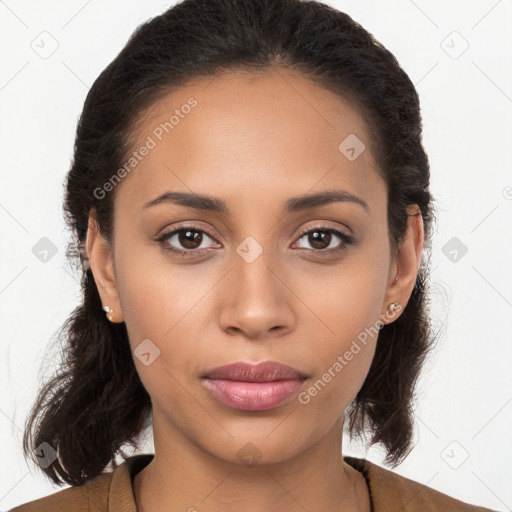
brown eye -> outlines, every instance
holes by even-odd
[[[303,231],[299,236],[299,240],[306,239],[306,242],[311,246],[310,250],[319,254],[324,252],[326,255],[349,249],[347,247],[355,241],[352,236],[338,229],[327,227],[318,227]],[[300,249],[308,249],[308,247],[303,247]],[[341,240],[341,246],[339,241],[339,240]]]
[[[205,231],[192,226],[181,226],[166,233],[157,239],[157,242],[161,244],[167,250],[186,256],[193,256],[198,251],[210,248],[207,246],[200,247],[207,239],[213,240],[213,238]]]

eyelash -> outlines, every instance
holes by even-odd
[[[297,240],[300,240],[303,236],[312,232],[318,231],[322,232],[333,233],[339,237],[343,242],[342,246],[334,249],[303,249],[314,253],[322,257],[339,253],[348,250],[348,246],[354,243],[354,238],[343,231],[339,229],[325,226],[317,226],[315,227],[306,229],[299,233]],[[191,257],[195,256],[197,251],[202,251],[203,249],[177,250],[171,247],[165,243],[168,238],[182,231],[189,230],[206,234],[212,239],[216,239],[207,231],[203,229],[199,229],[195,226],[191,225],[182,225],[165,233],[156,239],[156,242],[160,244],[166,250],[175,254],[178,254],[184,257]]]

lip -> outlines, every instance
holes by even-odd
[[[253,411],[265,410],[276,407],[298,392],[309,376],[294,368],[277,362],[270,361],[255,365],[243,362],[238,362],[222,366],[209,371],[202,376],[202,382],[212,395],[222,403],[235,409]]]
[[[281,380],[294,380],[307,378],[307,375],[299,370],[287,365],[273,361],[268,361],[257,364],[253,364],[240,361],[212,369],[206,372],[202,377],[213,379],[220,379],[244,382],[269,382]]]

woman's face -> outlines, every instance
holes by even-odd
[[[370,152],[370,139],[362,118],[338,96],[293,73],[281,71],[259,76],[230,72],[183,87],[169,94],[144,114],[132,160],[116,189],[112,277],[115,290],[99,285],[103,303],[114,308],[114,320],[125,321],[138,373],[152,400],[154,437],[186,440],[219,458],[238,463],[245,452],[253,450],[262,463],[283,460],[310,447],[338,427],[344,411],[360,388],[368,372],[376,344],[379,320],[392,321],[385,313],[389,303],[400,299],[394,286],[397,267],[390,253],[387,226],[387,190]],[[292,395],[279,404],[259,410],[244,410],[220,401],[206,384],[205,373],[219,366],[241,361],[251,363],[274,361],[291,366],[308,377]],[[328,191],[347,192],[358,200],[302,203],[287,209],[290,199]],[[189,199],[178,201],[155,199],[168,192],[186,194]],[[162,235],[181,227],[182,231],[155,242]],[[332,230],[340,230],[350,238],[343,238]]]

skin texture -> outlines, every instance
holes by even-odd
[[[104,242],[91,214],[86,247],[102,303],[113,308],[112,321],[126,323],[132,350],[147,338],[159,348],[160,354],[148,367],[135,357],[136,368],[153,404],[154,461],[134,478],[135,497],[139,511],[216,510],[276,511],[371,510],[365,478],[341,459],[343,412],[363,385],[374,353],[377,336],[369,337],[366,346],[305,406],[294,397],[272,410],[253,412],[236,410],[217,402],[199,379],[206,370],[237,361],[279,361],[309,374],[306,390],[346,352],[360,333],[380,319],[390,322],[385,312],[392,301],[405,306],[414,287],[423,246],[423,222],[417,206],[411,206],[408,233],[395,261],[388,242],[386,185],[377,172],[364,119],[344,100],[294,72],[274,69],[263,75],[228,71],[217,77],[200,80],[171,92],[145,113],[138,127],[137,149],[160,123],[193,96],[199,102],[116,187],[113,248]],[[369,212],[354,202],[337,202],[286,215],[281,206],[290,197],[341,188],[361,197],[369,205]],[[199,211],[166,202],[143,210],[143,205],[165,191],[180,191],[213,196],[226,201],[230,214]],[[185,221],[209,233],[199,233],[195,245],[184,246],[176,234],[159,244],[154,239]],[[355,237],[345,252],[329,251],[345,243],[335,234],[321,245],[310,234],[298,236],[305,229],[339,228]],[[367,149],[352,162],[337,147],[349,134],[356,134]],[[264,251],[250,264],[235,251],[248,235],[254,238]],[[247,466],[237,453],[250,441],[261,456],[256,465]],[[165,251],[166,244],[181,250],[198,250],[192,258]],[[327,255],[315,255],[314,247]]]

